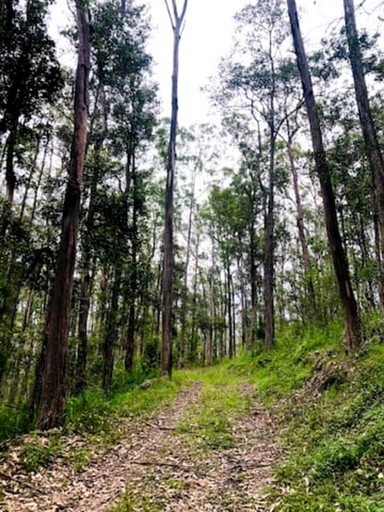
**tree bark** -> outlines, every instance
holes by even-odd
[[[132,222],[132,268],[130,272],[130,301],[128,322],[127,343],[125,358],[125,368],[128,373],[132,373],[133,369],[135,346],[136,322],[136,311],[137,289],[138,280],[137,261],[139,240],[138,225],[138,210],[139,206],[138,195],[138,181],[134,154],[132,160],[132,173],[133,199]]]
[[[179,348],[179,359],[178,364],[179,368],[183,368],[185,361],[185,345],[186,325],[187,313],[188,291],[188,275],[191,247],[192,221],[193,219],[194,195],[195,185],[195,171],[192,180],[192,184],[191,197],[189,206],[188,227],[187,239],[186,258],[184,269],[183,284],[181,300],[181,305],[180,320],[181,326]]]
[[[246,294],[244,274],[243,268],[242,247],[242,243],[240,238],[239,243],[241,255],[238,256],[237,261],[237,265],[240,287],[240,294],[241,316],[241,340],[242,348],[246,348],[248,336],[247,307]]]
[[[66,395],[66,375],[69,321],[74,269],[78,237],[79,219],[83,179],[83,173],[87,136],[88,107],[87,102],[90,61],[90,29],[88,12],[81,2],[76,4],[79,43],[78,50],[78,62],[75,83],[75,103],[74,107],[75,123],[69,168],[69,174],[66,191],[63,210],[61,238],[54,283],[48,311],[42,350],[41,369],[41,377],[38,381],[39,390],[36,396],[37,402],[37,421],[40,429],[46,429],[52,428],[62,424],[64,417],[64,411]]]
[[[272,348],[274,342],[275,334],[274,301],[274,212],[274,170],[275,148],[275,138],[274,129],[270,126],[271,136],[269,180],[268,200],[267,211],[265,222],[264,249],[264,305],[265,309],[264,313],[265,329],[264,348],[268,350]]]
[[[297,217],[297,225],[302,253],[304,270],[305,286],[308,298],[309,314],[310,319],[314,321],[316,314],[316,303],[315,290],[312,275],[312,270],[309,251],[305,232],[304,215],[299,186],[299,179],[293,150],[292,135],[290,132],[289,124],[287,121],[288,127],[288,132],[287,148],[294,189]]]
[[[165,196],[165,216],[164,239],[163,283],[162,298],[162,336],[161,369],[162,373],[171,375],[172,369],[172,352],[173,348],[172,337],[173,285],[174,257],[173,226],[173,205],[174,181],[176,162],[176,146],[178,115],[178,86],[179,64],[179,49],[182,27],[185,16],[188,0],[184,0],[184,4],[180,16],[176,4],[176,0],[172,0],[174,20],[166,1],[172,24],[174,38],[173,49],[172,99],[172,110],[167,162],[167,174]]]
[[[256,252],[256,241],[255,222],[253,218],[250,227],[250,268],[251,290],[251,301],[250,338],[251,347],[255,347],[257,336],[257,307],[258,303],[257,282]]]
[[[27,203],[28,195],[34,173],[35,173],[37,165],[37,161],[40,150],[41,136],[39,133],[37,136],[36,145],[33,162],[30,169],[22,200],[20,212],[20,217],[19,215],[20,220],[23,218],[25,209]],[[45,164],[46,155],[49,142],[49,136],[47,139],[44,149],[43,161],[41,168],[43,172]]]
[[[269,47],[269,54],[271,78],[272,81],[269,102],[269,145],[269,173],[268,196],[268,201],[265,222],[264,245],[264,313],[265,329],[264,346],[265,350],[271,349],[274,343],[275,337],[274,289],[274,252],[275,248],[274,231],[275,222],[274,215],[274,202],[275,157],[276,141],[275,110],[276,79],[272,45],[272,36],[270,32]]]
[[[361,129],[365,143],[365,148],[372,174],[373,191],[375,198],[373,205],[374,215],[378,223],[378,230],[380,251],[376,251],[376,261],[380,304],[383,311],[384,309],[384,299],[383,288],[384,284],[382,267],[384,255],[384,161],[372,115],[368,94],[361,51],[356,23],[354,4],[354,0],[344,0],[344,8],[345,22],[349,51],[349,57],[352,70],[355,92],[359,115]]]
[[[322,133],[317,112],[311,77],[300,29],[296,4],[296,0],[287,0],[288,9],[295,51],[303,88],[311,134],[317,173],[320,181],[329,246],[339,289],[339,295],[343,310],[346,341],[346,347],[348,351],[355,351],[362,343],[362,329],[356,299],[352,288],[347,258],[342,243],[337,215],[335,199],[329,168],[324,147]]]
[[[92,256],[91,251],[92,247],[92,233],[94,229],[95,207],[95,203],[97,199],[97,191],[100,173],[101,169],[99,167],[100,159],[108,129],[107,118],[107,109],[103,76],[103,71],[99,68],[98,78],[99,82],[99,97],[102,122],[102,131],[96,141],[94,149],[96,166],[93,173],[92,178],[88,211],[85,223],[85,227],[83,239],[83,248],[80,266],[81,270],[80,307],[78,322],[78,347],[76,365],[76,372],[75,393],[79,394],[86,388],[86,375],[88,348],[88,319],[91,301],[93,287]]]
[[[236,313],[235,294],[235,290],[233,278],[232,273],[230,276],[230,291],[231,295],[232,317],[232,349],[233,357],[236,357],[237,350],[236,321]]]
[[[16,177],[14,169],[14,156],[15,148],[17,140],[17,127],[13,128],[8,137],[6,145],[6,198],[12,205],[14,197],[14,193],[16,186]]]
[[[114,274],[110,305],[107,317],[106,331],[103,346],[103,364],[102,387],[107,394],[110,392],[112,381],[114,365],[115,347],[118,334],[117,327],[117,317],[121,284],[122,269],[121,262],[117,262]]]
[[[92,283],[93,279],[89,268],[83,269],[83,275],[81,276],[80,307],[78,322],[78,337],[79,341],[77,350],[76,371],[75,394],[77,395],[83,392],[86,386],[86,374],[88,345],[88,334],[87,330],[88,318],[91,303]]]
[[[229,358],[233,358],[235,354],[234,349],[234,344],[233,321],[233,314],[232,301],[231,280],[232,278],[231,273],[230,264],[227,258],[225,267],[226,277],[226,293],[227,297],[226,302],[226,306],[228,317],[228,352]]]
[[[198,354],[197,351],[197,332],[198,328],[197,323],[197,303],[198,281],[198,275],[199,271],[198,262],[199,264],[198,258],[200,238],[199,233],[197,233],[195,243],[195,260],[193,282],[192,300],[191,309],[191,329],[190,338],[189,359],[191,363],[196,363]]]

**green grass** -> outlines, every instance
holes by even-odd
[[[137,386],[124,391],[119,391],[108,399],[100,389],[89,389],[79,397],[70,399],[68,403],[65,428],[66,433],[78,432],[82,433],[99,434],[118,433],[116,426],[116,419],[124,417],[133,419],[149,415],[159,408],[172,401],[176,396],[182,383],[175,379],[171,381],[165,378],[160,378],[147,389],[142,389]]]
[[[359,512],[384,512],[384,346],[378,337],[373,336],[356,357],[346,357],[342,348],[342,330],[336,326],[327,331],[311,330],[295,337],[289,331],[279,338],[275,348],[269,353],[244,354],[230,366],[233,371],[248,375],[267,404],[280,411],[282,430],[281,439],[286,451],[286,460],[276,467],[277,484],[271,492],[271,500],[275,505],[274,510],[284,512],[336,512],[340,511]],[[318,386],[318,382],[327,384]]]
[[[213,450],[232,448],[234,442],[233,429],[237,418],[244,415],[250,404],[243,387],[249,379],[228,370],[228,361],[209,368],[178,371],[174,372],[173,380],[178,388],[190,386],[193,382],[201,387],[197,401],[189,403],[184,411],[183,416],[176,426],[175,432],[181,439],[184,446],[198,458],[203,457],[209,457]],[[150,495],[136,494],[130,490],[128,482],[128,488],[123,498],[112,508],[110,512],[131,512],[136,509],[145,512],[158,512],[164,510],[167,497],[160,495],[156,497]],[[189,484],[186,480],[170,477],[161,482],[157,481],[157,485],[161,485],[175,491],[185,490]]]
[[[192,405],[188,407],[182,419],[177,426],[177,432],[185,436],[185,442],[192,444],[196,450],[203,452],[220,448],[228,448],[233,446],[232,428],[235,420],[245,412],[249,402],[242,391],[242,387],[245,382],[244,377],[228,372],[227,363],[217,366],[189,373],[189,377],[199,381],[202,388],[198,403]]]
[[[32,436],[32,438],[27,441],[21,451],[21,459],[25,467],[28,471],[35,472],[40,468],[49,466],[57,456],[61,454],[62,449],[61,436],[60,432],[54,432],[51,436],[42,438],[37,435]]]
[[[148,497],[142,496],[140,498],[134,497],[127,492],[120,501],[110,509],[110,512],[134,512],[135,510],[139,510],[142,512],[160,512],[164,510],[164,504],[160,501],[152,499]]]
[[[14,410],[4,405],[0,407],[0,445],[10,440],[14,438],[25,431],[27,424],[27,415],[25,410]]]
[[[270,497],[274,510],[284,512],[336,512],[340,511],[359,512],[384,512],[384,347],[376,323],[374,322],[368,333],[370,340],[356,357],[346,356],[342,343],[343,331],[341,325],[331,325],[327,329],[315,328],[304,331],[291,326],[279,335],[274,349],[266,353],[261,348],[241,353],[236,359],[205,370],[196,370],[194,378],[201,381],[203,386],[200,404],[191,406],[177,428],[199,450],[208,451],[219,447],[232,446],[232,421],[245,412],[248,405],[241,395],[241,386],[246,382],[253,384],[258,397],[280,414],[281,428],[281,442],[285,449],[286,457],[276,467],[277,485],[271,490]]]
[[[120,384],[108,400],[99,389],[89,390],[80,397],[69,400],[64,434],[81,433],[89,437],[91,443],[113,444],[124,433],[117,427],[123,417],[134,421],[142,421],[157,410],[172,402],[182,388],[198,380],[202,388],[198,403],[189,404],[182,419],[177,426],[176,433],[195,450],[196,456],[208,457],[212,450],[234,446],[233,427],[237,419],[246,413],[251,402],[245,397],[244,386],[252,384],[256,396],[280,415],[281,435],[280,440],[285,450],[285,457],[275,468],[276,484],[270,492],[271,505],[276,512],[384,512],[384,344],[382,338],[382,327],[376,319],[366,322],[368,329],[368,341],[356,356],[345,356],[342,344],[343,331],[339,325],[332,325],[325,329],[315,328],[304,331],[294,327],[287,328],[278,338],[275,347],[267,353],[260,349],[241,353],[235,360],[228,360],[211,368],[175,371],[173,380],[160,379],[146,390],[140,389],[135,381],[127,384],[124,390]],[[27,468],[34,469],[47,464],[61,451],[60,435],[40,444],[33,438],[22,454]],[[162,503],[127,493],[123,500],[115,507],[114,512],[128,512],[138,507],[144,511],[162,510]],[[81,471],[91,458],[88,449],[81,448],[71,454],[70,460],[76,471]],[[0,427],[10,435],[19,428],[7,418],[6,411],[0,410]],[[169,487],[173,489],[180,485],[178,481],[168,480]]]
[[[94,447],[107,447],[116,443],[124,434],[124,424],[121,420],[128,417],[132,426],[135,421],[143,421],[157,410],[172,402],[177,395],[181,387],[190,384],[187,378],[170,381],[166,378],[157,379],[148,389],[130,386],[128,390],[116,392],[111,398],[107,399],[100,389],[89,389],[83,395],[69,400],[67,408],[66,422],[64,428],[42,436],[37,434],[25,439],[21,451],[21,459],[27,471],[36,471],[41,467],[46,467],[59,456],[66,459],[66,461],[73,465],[75,472],[81,473],[97,452]],[[79,433],[86,442],[86,449],[82,444],[79,448],[75,445],[68,449],[65,443],[66,436]]]
[[[340,340],[342,336],[342,328],[338,325],[332,325],[325,329],[316,328],[306,331],[300,331],[298,327],[293,326],[285,329],[284,333],[279,335],[273,348],[267,352],[259,348],[252,351],[243,351],[236,360],[227,362],[226,366],[231,373],[247,377],[249,381],[255,385],[258,392],[264,399],[267,404],[279,398],[286,396],[299,387],[311,376],[316,365],[320,359],[331,352],[334,357],[342,358],[343,352]]]

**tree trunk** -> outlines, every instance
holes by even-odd
[[[250,326],[251,330],[250,337],[251,347],[255,347],[257,336],[257,305],[258,301],[257,284],[257,278],[256,255],[256,244],[255,223],[253,219],[250,226],[250,267],[251,289],[251,313]]]
[[[109,393],[111,388],[112,382],[114,363],[115,347],[118,333],[117,330],[117,318],[121,283],[122,267],[120,262],[117,263],[114,274],[114,278],[111,297],[110,306],[107,317],[106,331],[103,346],[103,365],[102,386],[105,392]]]
[[[230,275],[230,291],[231,295],[232,317],[232,351],[233,357],[236,357],[237,347],[236,325],[236,312],[235,295],[235,291],[233,277],[231,273]]]
[[[244,275],[243,268],[242,256],[239,256],[237,260],[237,264],[240,286],[240,294],[241,316],[241,338],[242,348],[246,348],[248,336],[247,314],[247,310],[246,295]],[[242,254],[242,244],[240,239],[239,243],[241,250]]]
[[[37,165],[37,161],[40,150],[41,137],[39,133],[36,141],[36,146],[34,156],[33,163],[30,169],[22,201],[21,206],[19,219],[23,218],[28,196],[29,191],[33,176],[36,170]],[[41,168],[43,170],[45,165],[45,161],[49,142],[49,137],[48,137],[45,145],[44,150],[43,160]]]
[[[162,341],[161,364],[161,372],[170,374],[172,370],[172,319],[174,254],[173,237],[173,207],[174,179],[176,159],[176,144],[177,124],[178,102],[178,70],[179,44],[180,38],[179,33],[175,27],[174,36],[174,56],[172,84],[172,113],[168,157],[165,205],[164,251],[163,274],[163,280],[162,323]]]
[[[75,393],[79,394],[85,389],[86,383],[86,375],[88,344],[88,317],[90,308],[93,285],[91,245],[91,233],[94,227],[95,202],[97,190],[98,176],[98,172],[95,171],[92,178],[92,182],[90,194],[90,200],[83,242],[83,251],[81,264],[80,306],[78,321],[78,348],[76,364],[76,372]]]
[[[78,61],[75,84],[75,123],[69,168],[69,174],[63,210],[61,238],[54,283],[48,311],[42,350],[41,379],[38,379],[39,390],[36,397],[37,401],[37,420],[40,429],[47,429],[55,427],[63,423],[66,392],[66,371],[69,321],[73,278],[77,245],[85,152],[86,148],[88,111],[87,104],[88,82],[90,63],[90,29],[88,14],[82,3],[77,2],[77,17],[79,42],[78,53]]]
[[[264,313],[265,327],[264,348],[268,350],[273,347],[275,336],[274,299],[274,252],[275,248],[274,231],[275,222],[274,215],[274,202],[275,157],[276,141],[275,112],[275,94],[276,94],[274,57],[272,51],[272,40],[270,33],[269,48],[269,53],[271,77],[272,80],[269,103],[269,136],[270,140],[269,157],[269,177],[268,196],[267,213],[265,221],[264,248]]]
[[[45,169],[46,151],[48,151],[48,145],[50,142],[50,157],[49,172],[49,176],[51,176],[52,165],[54,149],[53,144],[53,140],[47,136],[47,145],[45,149],[44,154],[43,160],[38,177],[35,189],[34,194],[31,211],[29,221],[29,227],[32,228],[34,220],[37,206],[37,202],[40,188],[43,176]]]
[[[275,335],[274,300],[274,169],[275,147],[275,138],[274,133],[271,137],[270,158],[269,183],[267,214],[265,220],[264,251],[264,305],[265,309],[264,313],[265,329],[264,348],[268,351],[273,346]],[[271,135],[272,133],[272,126],[271,129]]]
[[[308,298],[309,314],[310,319],[314,320],[316,316],[316,302],[314,285],[312,275],[312,271],[310,257],[305,231],[304,220],[304,216],[300,192],[298,174],[292,146],[292,137],[290,133],[288,133],[287,149],[293,183],[297,215],[297,224],[304,268],[305,286]]]
[[[11,205],[13,203],[14,193],[16,186],[16,177],[14,169],[14,155],[17,138],[17,127],[14,127],[10,133],[7,140],[6,146],[6,198]]]
[[[313,89],[308,63],[300,30],[296,4],[295,0],[287,0],[291,28],[296,56],[303,87],[304,95],[310,127],[316,167],[321,186],[328,240],[333,263],[338,283],[340,300],[343,308],[346,342],[346,348],[350,351],[356,350],[362,344],[362,329],[357,304],[352,287],[346,254],[343,247],[339,229],[334,192],[331,180],[330,172],[325,152],[320,124],[316,108],[316,104]]]
[[[374,236],[374,242],[376,265],[376,273],[378,286],[379,302],[382,313],[384,314],[384,273],[382,263],[383,259],[381,249],[380,224],[378,217],[377,209],[376,204],[376,194],[374,188],[372,191],[373,214]]]
[[[133,154],[132,163],[132,176],[131,176],[133,188],[133,200],[132,223],[132,268],[130,272],[130,300],[128,324],[127,343],[125,358],[125,368],[128,373],[132,373],[133,369],[135,347],[136,319],[137,282],[138,281],[137,262],[139,238],[138,225],[138,207],[139,209],[138,192],[139,194],[135,158]]]
[[[88,212],[85,222],[85,227],[83,239],[83,252],[80,266],[81,268],[80,310],[78,320],[78,337],[79,341],[76,364],[76,370],[75,393],[79,394],[86,388],[86,375],[88,348],[88,319],[91,301],[93,286],[92,257],[91,253],[92,239],[92,233],[94,229],[95,207],[95,203],[97,199],[97,190],[100,173],[100,159],[108,129],[107,118],[107,109],[103,76],[103,70],[99,67],[98,73],[99,87],[99,97],[102,122],[102,132],[97,138],[94,148],[96,165],[92,177]]]
[[[86,386],[86,374],[88,345],[88,334],[87,330],[88,318],[90,308],[92,288],[92,283],[93,279],[89,270],[89,268],[83,269],[83,274],[81,278],[80,303],[80,308],[78,322],[78,340],[79,340],[77,352],[76,371],[75,394],[79,394],[83,392]]]
[[[188,0],[184,0],[184,4],[180,16],[176,4],[176,0],[172,0],[174,19],[173,21],[167,1],[168,12],[171,18],[174,38],[173,51],[172,97],[172,110],[167,165],[167,175],[165,197],[165,212],[164,245],[163,279],[162,302],[162,336],[161,369],[162,373],[171,375],[172,369],[172,318],[174,255],[173,236],[173,204],[174,182],[176,159],[176,144],[178,117],[178,86],[179,64],[179,47],[182,27],[186,11]]]
[[[186,259],[184,269],[183,284],[181,302],[180,322],[181,326],[179,348],[179,358],[178,365],[180,369],[184,366],[185,358],[185,342],[186,326],[187,312],[188,290],[188,274],[191,246],[192,221],[193,217],[194,196],[195,182],[195,174],[193,177],[193,181],[191,197],[189,208],[188,227],[186,255]]]
[[[197,302],[198,280],[198,255],[200,239],[198,233],[196,237],[195,246],[195,258],[194,273],[193,282],[192,303],[191,308],[192,312],[191,321],[190,346],[189,355],[189,360],[194,364],[197,360]]]
[[[231,280],[232,276],[231,275],[230,264],[227,260],[225,268],[226,272],[226,285],[227,303],[228,327],[229,328],[228,333],[228,352],[229,358],[233,358],[235,354],[234,351],[234,347],[233,318],[232,297],[231,284]]]
[[[208,321],[204,323],[203,327],[204,345],[204,365],[209,366],[212,364],[213,347],[212,340],[212,324],[211,319],[207,314]],[[205,306],[209,312],[210,308],[209,299],[208,300],[206,287],[203,283],[203,297]],[[209,287],[209,282],[208,285]]]
[[[224,288],[220,279],[219,287],[220,285],[220,302],[219,306],[220,316],[220,339],[219,343],[220,347],[219,351],[220,355],[220,359],[223,359],[227,355],[226,332],[227,334],[226,325],[226,305],[227,301],[225,295],[225,283]]]
[[[354,0],[344,0],[344,9],[346,30],[349,50],[349,55],[352,71],[361,129],[365,143],[366,152],[371,170],[373,179],[373,189],[375,196],[375,200],[373,204],[374,214],[377,218],[379,230],[380,254],[376,252],[377,258],[379,296],[382,310],[384,310],[384,297],[382,291],[383,284],[382,277],[382,266],[384,255],[384,161],[376,130],[374,124],[368,94],[366,83],[362,56],[356,23],[354,4]]]

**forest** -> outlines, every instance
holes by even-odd
[[[169,71],[169,106],[162,105],[149,44],[155,23],[149,6],[133,0],[68,0],[72,22],[61,35],[72,65],[59,57],[58,40],[50,29],[55,0],[0,0],[0,510],[137,511],[380,511],[384,510],[384,323],[384,57],[381,34],[371,30],[369,20],[381,22],[382,2],[338,0],[344,15],[330,24],[319,42],[301,28],[303,2],[292,0],[249,0],[234,16],[235,33],[230,51],[223,55],[203,90],[215,114],[211,121],[184,127],[179,121],[180,97],[187,62],[183,60],[183,38],[193,0],[164,0],[163,5],[173,42],[172,67]],[[84,492],[97,481],[99,491]],[[58,490],[57,481],[71,482]]]

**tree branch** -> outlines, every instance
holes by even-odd
[[[177,24],[178,20],[179,22],[179,17],[177,5],[176,0],[172,0],[172,4],[175,18]]]
[[[168,0],[164,0],[167,10],[168,14],[171,24],[173,31],[175,28],[175,23],[173,19],[171,11],[169,5]]]
[[[185,17],[186,12],[188,3],[188,0],[184,0],[184,3],[182,11],[180,18],[180,21],[183,21]]]

